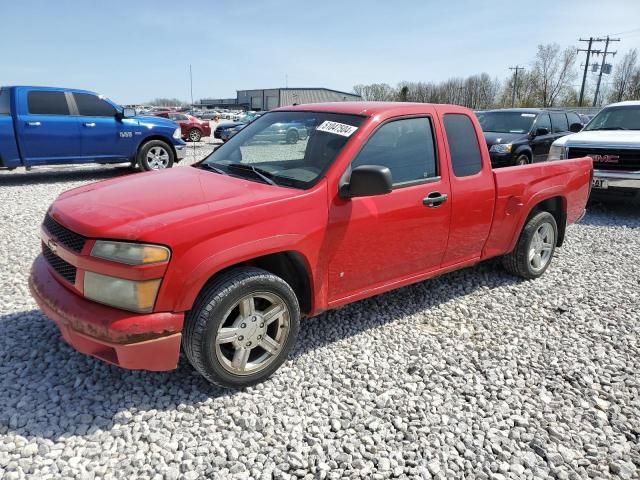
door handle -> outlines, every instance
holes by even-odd
[[[41,122],[37,121],[30,121],[26,123],[28,124],[26,125],[31,126],[35,126],[33,127],[41,126]]]
[[[84,126],[87,127],[95,127],[96,125],[96,123],[92,122],[87,122],[89,123],[84,123]]]
[[[448,194],[443,194],[439,192],[430,192],[423,200],[423,205],[424,205],[430,208],[437,208],[448,200]]]

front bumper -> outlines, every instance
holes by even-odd
[[[627,172],[616,170],[617,171],[607,170],[603,170],[595,169],[593,178],[606,181],[607,188],[599,189],[597,191],[605,191],[609,188],[614,188],[635,189],[640,190],[640,171],[627,171]]]
[[[503,167],[510,166],[514,165],[514,158],[512,153],[502,153],[490,152],[490,157],[491,163],[493,167]]]
[[[32,295],[45,315],[56,323],[64,339],[79,352],[90,355],[123,368],[156,371],[174,370],[177,366],[180,350],[182,325],[184,321],[184,314],[163,312],[147,314],[137,314],[109,307],[87,300],[65,288],[51,273],[45,260],[41,254],[36,259],[33,265],[29,281],[29,285]]]

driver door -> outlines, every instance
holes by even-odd
[[[79,121],[82,155],[85,161],[108,162],[114,162],[127,161],[134,151],[133,145],[135,121],[118,118],[116,110],[114,106],[94,94],[74,92],[73,96]]]
[[[535,135],[538,129],[542,128],[546,129],[548,133],[544,135],[536,135],[530,142],[533,155],[532,159],[533,163],[537,162],[546,161],[551,145],[555,139],[555,137],[552,133],[552,128],[549,116],[547,113],[541,113],[536,120],[532,128]]]
[[[451,201],[447,200],[436,206],[428,206],[424,199],[437,194],[450,196],[448,175],[439,163],[434,138],[432,116],[393,119],[381,125],[372,135],[351,164],[351,168],[363,165],[381,165],[390,168],[393,182],[393,192],[384,195],[345,199],[335,196],[329,212],[329,244],[334,246],[329,263],[329,303],[340,303],[346,299],[360,296],[373,289],[436,269],[440,266],[447,246]]]

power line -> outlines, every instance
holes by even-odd
[[[512,107],[516,106],[515,105],[515,101],[517,90],[517,84],[518,72],[523,70],[524,72],[525,68],[518,65],[514,66],[516,67],[509,67],[509,69],[514,71],[514,82],[512,92]]]

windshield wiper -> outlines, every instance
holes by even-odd
[[[255,166],[251,164],[235,163],[231,163],[226,165],[228,169],[232,169],[246,171],[252,171],[255,175],[266,183],[276,186],[279,185],[273,179],[273,174],[267,170]]]
[[[221,169],[210,164],[205,163],[201,163],[198,167],[199,168],[206,168],[215,172],[216,173],[223,175],[228,175],[225,171]]]

